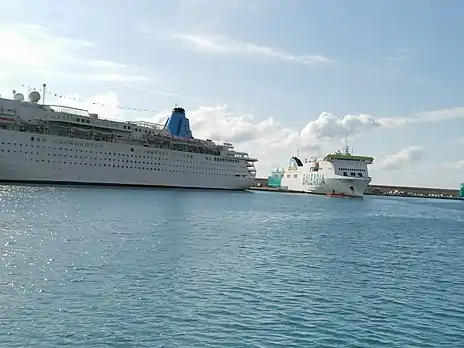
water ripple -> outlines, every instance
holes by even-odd
[[[61,346],[144,347],[458,347],[464,342],[464,233],[464,210],[459,202],[441,202],[425,199],[367,198],[363,200],[341,200],[310,196],[249,193],[194,192],[179,190],[138,190],[18,187],[0,187],[0,339],[3,347],[56,347]]]

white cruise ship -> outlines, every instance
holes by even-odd
[[[249,157],[247,153],[235,151],[231,143],[217,144],[210,140],[195,139],[192,135],[188,119],[183,108],[175,107],[164,125],[145,122],[124,122],[101,119],[96,115],[80,109],[63,106],[45,105],[39,102],[41,95],[36,91],[30,92],[26,102],[23,95],[14,91],[14,99],[0,98],[0,183],[88,184],[103,185],[123,185],[188,188],[240,190],[247,190],[255,182],[256,170],[254,164],[257,160]]]
[[[305,159],[304,163],[297,157],[292,157],[288,168],[278,170],[273,172],[268,178],[269,186],[282,188],[291,191],[305,192],[333,196],[363,197],[366,189],[372,179],[369,175],[367,165],[373,163],[373,157],[352,155],[349,151],[349,147],[346,145],[344,153],[338,151],[335,153],[328,154],[322,158],[317,158]]]

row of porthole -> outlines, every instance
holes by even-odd
[[[230,176],[234,175],[230,173],[226,174],[218,173],[210,171],[208,173],[200,172],[191,172],[184,170],[163,169],[159,168],[154,168],[152,167],[150,168],[130,166],[119,165],[101,164],[84,163],[80,162],[79,165],[92,166],[96,167],[119,168],[137,169],[148,170],[162,171],[175,172],[181,172],[198,173],[212,175]],[[73,164],[73,162],[63,162],[59,161],[47,160],[48,161],[36,159],[36,162],[48,163],[52,163],[52,164],[56,163],[61,164],[61,163],[66,164]],[[76,162],[74,162],[74,166],[75,165],[79,164]],[[13,161],[17,158],[13,157]],[[1,159],[4,156],[0,156]],[[215,168],[210,168],[213,169]]]
[[[365,172],[366,172],[366,169],[362,169],[350,168],[352,169],[346,168],[338,168],[339,171],[353,171],[360,172],[358,171]]]
[[[156,171],[175,172],[179,172],[191,174],[215,175],[226,176],[233,176],[235,175],[230,173],[228,174],[223,174],[211,172],[201,172],[176,170],[166,169],[143,167],[115,165],[111,165],[101,164],[97,165],[97,164],[86,163],[68,162],[52,161],[48,160],[48,163],[69,164],[90,166],[99,167],[111,168],[130,169],[136,169]],[[45,163],[45,160],[42,160],[42,163]],[[38,159],[36,162],[40,162]]]
[[[227,158],[222,158],[214,157],[214,161],[224,162],[231,163],[239,163],[239,160]],[[129,156],[129,154],[119,153],[115,153],[113,152],[114,155],[123,156]],[[23,146],[28,147],[28,146],[35,147],[41,147],[38,145],[30,145],[26,144]],[[64,150],[73,151],[73,149],[71,148],[64,148]],[[52,149],[52,147],[41,146],[44,148],[47,148]],[[83,152],[84,150],[75,149],[75,151],[78,151]],[[11,142],[7,142],[8,145],[12,145]],[[163,152],[162,155],[169,154],[167,153]],[[193,154],[188,157],[193,158]],[[31,140],[34,140],[34,137],[31,137]],[[54,147],[53,147],[54,150],[59,149]],[[3,146],[6,142],[2,142]],[[93,153],[92,149],[89,153]],[[14,146],[16,146],[16,143],[13,143]],[[20,146],[24,145],[20,143],[19,146]],[[105,154],[110,154],[112,153],[103,153]],[[63,150],[62,146],[60,149],[61,150]],[[89,150],[85,150],[86,153]],[[212,158],[213,157],[209,157],[208,159]],[[101,151],[100,154],[103,154]],[[186,153],[186,155],[188,154],[190,153]],[[131,157],[133,156],[132,154]]]
[[[181,149],[168,148],[164,146],[154,146],[153,148],[159,149],[162,150],[168,150],[177,152],[176,155],[180,152],[193,158],[193,154],[198,154],[214,156],[219,156],[219,152],[209,153],[203,153],[196,151],[184,151]],[[109,142],[105,139],[103,137],[101,141],[105,142]],[[35,141],[35,137],[31,137],[31,141]],[[67,134],[61,135],[60,133],[60,137],[61,136],[67,137]],[[222,159],[231,161],[234,159]],[[134,150],[134,148],[131,148],[132,153]],[[39,140],[39,138],[36,139]],[[78,139],[80,138],[75,138]],[[87,140],[89,139],[84,139]]]
[[[191,155],[189,156],[193,157],[193,154],[206,155],[214,156],[218,156],[221,154],[218,152],[214,152],[208,151],[210,152],[190,151],[184,151],[181,149],[170,148],[163,146],[152,146],[153,149],[169,150],[177,152],[175,155],[180,154]],[[99,140],[95,139],[97,142],[101,142],[112,143],[108,138],[101,137]],[[68,136],[68,132],[64,132],[66,133],[58,133],[57,135],[62,137],[66,137]],[[77,139],[86,140],[90,140],[90,138],[75,138],[77,141]],[[34,137],[31,137],[32,142],[34,139]],[[134,148],[131,148],[131,151],[134,151]],[[142,148],[141,144],[138,147]]]
[[[192,166],[186,166],[170,164],[163,164],[159,162],[151,162],[139,161],[127,160],[116,160],[119,162],[123,161],[122,162],[126,161],[126,163],[134,163],[154,165],[158,165],[163,166],[163,165],[180,168],[192,168]],[[210,168],[210,170],[217,171],[221,170],[223,171],[227,171],[224,169],[214,168]],[[93,159],[98,160],[98,158],[90,158],[85,157],[84,159]],[[72,159],[70,158],[74,157],[70,155],[70,156],[66,158]],[[79,157],[74,155],[75,159]],[[79,156],[81,160],[83,156]],[[27,157],[23,159],[27,160]],[[36,154],[39,155],[38,151]],[[115,159],[112,160],[116,161]],[[56,154],[53,155],[56,156]],[[66,157],[66,155],[63,156]],[[44,160],[41,161],[44,162]],[[50,162],[50,160],[47,161]],[[38,161],[40,160],[35,160]]]
[[[146,156],[137,156],[137,155],[134,157],[139,158],[150,159],[155,160],[153,159],[164,160],[169,160],[169,158],[164,159],[162,158],[158,158]],[[226,164],[224,165],[220,163],[214,163],[213,165],[219,166],[233,168],[231,167],[236,167],[238,166],[230,165]],[[195,161],[189,161],[189,163],[193,163],[200,164],[205,162]],[[5,151],[10,152],[12,152],[11,151],[15,153],[18,151],[14,150],[7,150]],[[68,155],[63,155],[59,154],[59,156],[63,156],[65,157]],[[28,151],[24,151],[25,154],[28,154]],[[20,149],[19,153],[24,153]],[[3,149],[0,150],[0,151],[4,152],[5,150]],[[52,153],[48,153],[49,157]],[[36,152],[37,155],[39,155],[39,152]],[[115,159],[107,159],[110,160],[117,160]],[[56,156],[56,153],[52,155]],[[131,155],[132,158],[135,155]],[[177,162],[180,160],[174,160]],[[31,154],[35,154],[33,153],[31,152]],[[92,151],[89,152],[92,153]]]

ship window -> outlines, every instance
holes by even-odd
[[[347,172],[345,170],[343,173],[343,176],[347,176]]]

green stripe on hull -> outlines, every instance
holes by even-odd
[[[358,156],[339,154],[329,154],[324,157],[327,159],[332,159],[355,160],[362,160],[373,161],[373,157],[367,156]]]
[[[268,179],[268,186],[271,187],[281,187],[281,183],[282,177],[275,177],[269,176]]]

